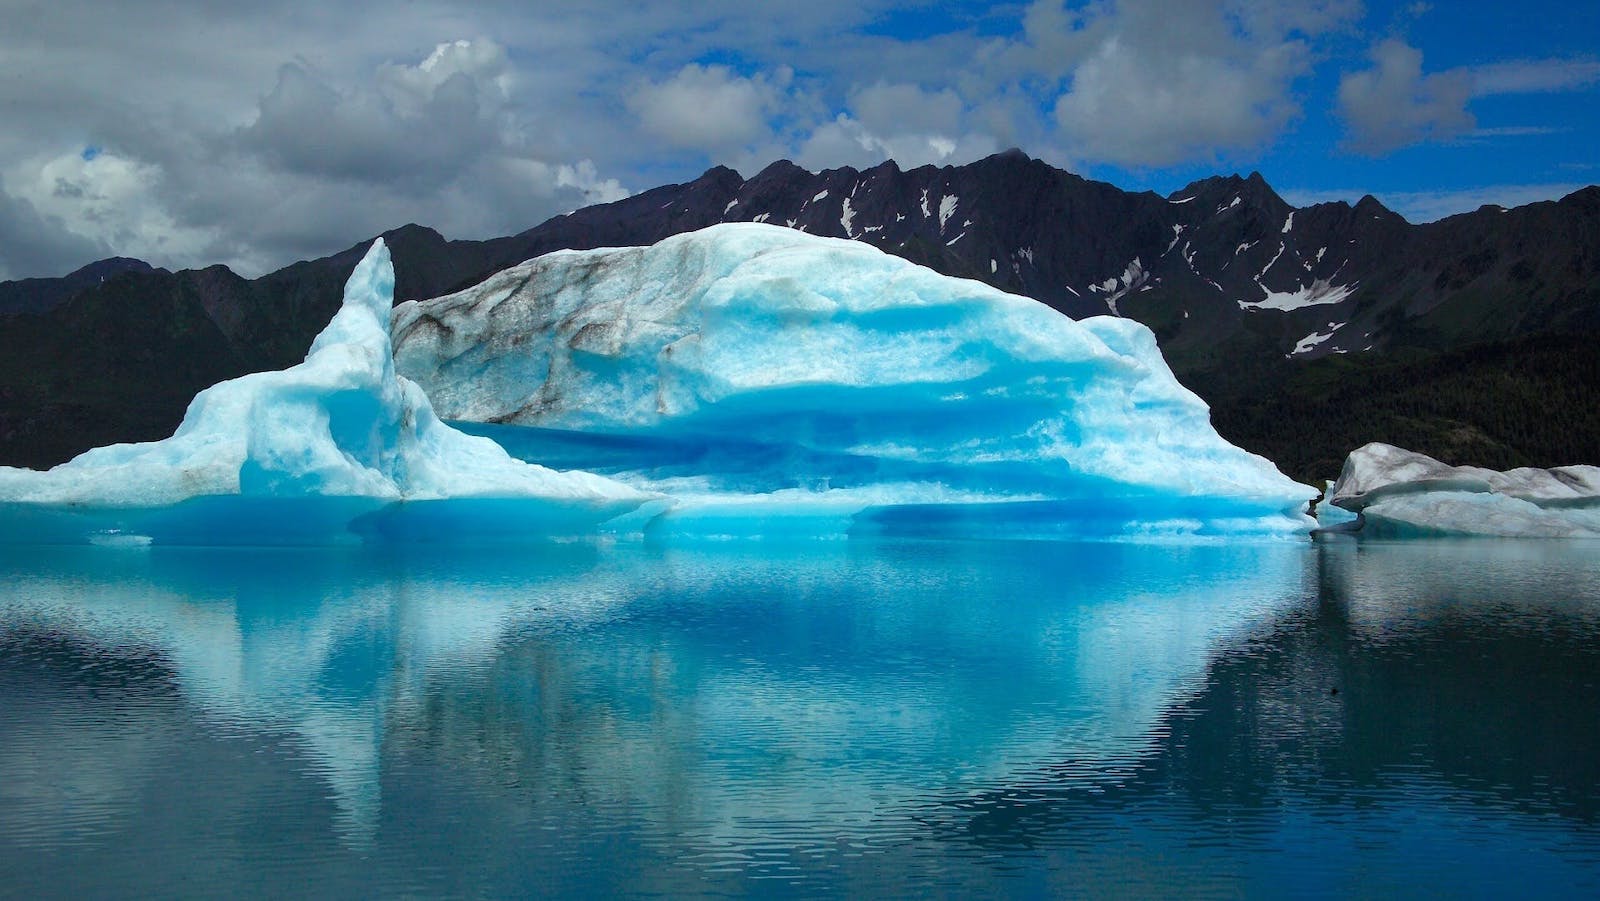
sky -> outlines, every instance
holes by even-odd
[[[1318,0],[1046,0],[1011,3],[741,0],[346,0],[141,0],[0,0],[0,279],[59,275],[107,255],[134,256],[171,269],[223,263],[248,277],[335,251],[410,221],[458,239],[515,234],[553,215],[729,165],[748,177],[781,157],[811,168],[964,164],[1013,145],[1050,164],[1128,189],[1169,193],[1207,175],[1258,171],[1294,205],[1374,195],[1416,223],[1494,203],[1508,206],[1557,197],[1600,180],[1600,4],[1561,2]]]

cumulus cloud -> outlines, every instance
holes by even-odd
[[[702,66],[690,63],[662,82],[645,82],[628,98],[627,104],[646,132],[677,147],[715,152],[749,144],[771,134],[766,115],[778,104],[778,86],[765,78],[746,78],[721,65]],[[778,82],[786,82],[791,74],[784,70],[777,77]]]
[[[1055,118],[1077,152],[1087,158],[1124,164],[1158,166],[1230,150],[1259,147],[1273,137],[1299,109],[1282,91],[1288,53],[1277,53],[1246,62],[1208,54],[1182,54],[1152,66],[1148,51],[1114,37],[1100,46],[1093,57],[1075,71],[1072,89],[1060,98],[1054,108]]]
[[[86,154],[75,148],[19,161],[5,170],[13,196],[59,225],[62,233],[93,238],[98,247],[173,267],[223,262],[246,274],[256,274],[298,258],[322,254],[409,221],[426,223],[453,237],[489,237],[523,230],[561,211],[626,196],[627,190],[588,159],[556,156],[526,135],[539,131],[517,101],[506,49],[491,40],[441,42],[415,64],[384,62],[360,77],[337,81],[301,61],[284,64],[245,122],[232,129],[164,128],[157,124],[108,130],[105,150]],[[16,206],[3,213],[22,222]]]
[[[1467,72],[1459,70],[1424,75],[1421,52],[1398,39],[1387,39],[1370,50],[1371,68],[1343,75],[1338,88],[1339,111],[1349,130],[1348,146],[1362,153],[1379,154],[1425,140],[1449,138],[1471,131],[1476,122],[1465,106],[1473,93],[1473,80]]]
[[[1068,71],[1069,86],[1056,100],[1052,113],[1070,152],[1088,160],[1135,166],[1159,166],[1257,149],[1269,143],[1301,111],[1291,92],[1295,80],[1309,72],[1313,51],[1305,38],[1339,26],[1355,14],[1354,4],[1330,2],[1253,3],[1204,0],[1177,5],[1146,0],[1123,0],[1094,15],[1057,10],[1034,20],[1030,38],[1040,47],[1058,46],[1082,50],[1086,54]]]
[[[891,158],[904,168],[912,168],[926,164],[955,165],[969,162],[995,152],[998,148],[994,139],[984,134],[971,134],[949,137],[940,134],[914,133],[876,134],[859,121],[846,114],[839,114],[835,119],[816,128],[802,143],[796,155],[797,162],[804,167],[816,170],[846,166],[866,169]]]
[[[469,79],[488,108],[497,109],[509,102],[514,79],[506,48],[489,39],[459,39],[439,44],[420,64],[413,66],[388,62],[378,68],[377,87],[400,114],[414,117],[426,115],[438,92],[446,83],[459,76]]]
[[[93,149],[28,159],[7,169],[6,182],[13,195],[54,226],[55,234],[72,237],[73,246],[89,245],[118,254],[160,261],[192,259],[215,248],[216,234],[212,229],[178,223],[160,200],[161,172],[157,167],[111,152]],[[59,275],[63,272],[46,270],[44,274]],[[92,258],[78,259],[77,266]]]
[[[880,133],[895,132],[948,135],[960,129],[964,104],[952,89],[928,90],[917,85],[879,81],[869,86],[852,91],[849,100],[850,109],[865,127]]]
[[[947,165],[968,162],[997,151],[996,140],[986,133],[968,131],[963,125],[968,112],[961,98],[951,89],[931,90],[916,85],[881,81],[849,92],[848,111],[820,124],[803,139],[796,153],[797,163],[808,168],[821,169],[848,165],[863,169],[892,158],[906,169],[927,164]]]
[[[1538,127],[1574,123],[1516,122],[1471,132],[1470,98],[1527,91],[1582,90],[1600,83],[1600,65],[1589,58],[1514,61],[1428,74],[1405,44],[1381,45],[1345,79],[1339,97],[1316,97],[1307,74],[1353,42],[1339,39],[1361,21],[1360,0],[1043,0],[983,7],[904,0],[810,0],[756,5],[740,0],[620,5],[607,0],[550,0],[536,4],[431,0],[388,6],[285,0],[277,4],[166,0],[157,6],[54,0],[0,28],[0,57],[24,77],[0,79],[8,127],[0,131],[0,258],[15,272],[77,266],[98,254],[128,253],[171,267],[224,262],[251,273],[336,250],[381,230],[415,220],[458,238],[519,232],[556,213],[665,182],[690,179],[709,164],[726,162],[749,174],[783,155],[809,166],[960,164],[1013,144],[1065,168],[1232,162],[1272,146],[1300,117],[1336,100],[1354,145],[1370,152],[1450,134],[1536,136]],[[98,159],[81,159],[86,144],[105,149]],[[910,37],[897,34],[909,15],[918,21]]]
[[[254,122],[237,133],[239,149],[294,173],[383,182],[402,179],[418,187],[435,188],[486,157],[507,152],[508,134],[503,119],[511,95],[506,49],[491,40],[442,42],[418,66],[384,63],[369,81],[342,90],[303,66],[292,62],[280,68],[275,87],[260,101]]]
[[[103,242],[68,229],[58,218],[42,214],[27,200],[8,193],[4,182],[0,180],[0,280],[62,275],[94,259],[111,255]]]

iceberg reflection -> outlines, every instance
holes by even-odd
[[[1309,549],[1294,545],[1202,546],[862,542],[837,546],[698,548],[543,546],[536,551],[386,552],[359,548],[310,550],[61,548],[0,551],[0,637],[13,643],[61,636],[106,657],[158,658],[205,730],[291,735],[331,794],[346,841],[370,842],[420,789],[401,775],[440,765],[475,791],[629,820],[647,833],[714,850],[774,841],[865,839],[913,819],[920,804],[981,791],[1062,760],[1115,762],[1145,753],[1164,711],[1200,688],[1212,656],[1314,590]],[[11,728],[11,754],[45,752],[18,745],[51,732]],[[9,803],[40,818],[61,815],[48,799]],[[119,713],[137,733],[138,705]],[[113,778],[140,779],[138,765]]]

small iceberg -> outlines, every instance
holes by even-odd
[[[106,544],[135,547],[150,544],[316,544],[368,540],[470,540],[476,542],[592,533],[599,523],[640,507],[652,496],[612,480],[583,472],[559,472],[512,458],[491,440],[461,432],[442,423],[420,387],[395,372],[389,331],[394,275],[388,249],[379,238],[355,269],[346,286],[342,306],[301,363],[286,370],[253,374],[217,384],[194,397],[177,432],[162,441],[95,448],[46,472],[0,467],[0,542]]]
[[[1313,524],[1304,509],[1318,491],[1285,478],[1270,461],[1228,444],[1211,426],[1207,405],[1176,381],[1144,325],[1111,316],[1074,321],[1044,305],[970,280],[947,277],[863,244],[753,223],[733,223],[669,238],[649,247],[554,252],[509,269],[463,292],[395,308],[395,365],[426,390],[443,417],[464,429],[493,437],[522,459],[562,461],[673,497],[674,505],[635,527],[649,534],[705,536],[885,534],[948,537],[1218,538],[1305,535]]]
[[[1370,443],[1349,454],[1338,480],[1331,484],[1319,509],[1334,508],[1356,516],[1354,522],[1339,522],[1347,517],[1336,514],[1322,520],[1325,526],[1375,537],[1460,536],[1538,538],[1600,538],[1600,467],[1585,465],[1556,467],[1551,469],[1519,468],[1503,472],[1469,466],[1451,466],[1423,454],[1381,443]]]

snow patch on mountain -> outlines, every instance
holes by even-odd
[[[1139,258],[1135,258],[1125,268],[1121,275],[1109,278],[1100,283],[1089,286],[1088,290],[1092,293],[1104,294],[1109,311],[1114,315],[1121,316],[1117,303],[1129,294],[1146,287],[1150,277]]]
[[[955,195],[948,195],[941,198],[939,206],[939,226],[941,234],[944,232],[948,221],[954,215],[959,201],[959,197]]]
[[[1313,332],[1301,339],[1287,356],[1293,356],[1308,353],[1318,347],[1331,338],[1338,329],[1342,328],[1345,323],[1338,323],[1330,321],[1325,325],[1325,330]]]
[[[1280,246],[1274,256],[1263,268],[1259,274],[1255,277],[1255,281],[1260,284],[1262,279],[1268,274],[1285,252],[1287,247],[1286,243],[1280,243]]]
[[[1312,306],[1338,303],[1344,301],[1358,288],[1359,284],[1341,285],[1332,284],[1329,279],[1314,279],[1310,285],[1301,286],[1291,291],[1274,291],[1258,284],[1265,292],[1264,300],[1257,301],[1239,301],[1239,306],[1246,310],[1261,310],[1290,311]]]
[[[1173,239],[1163,253],[1163,257],[1167,255],[1175,248],[1183,233],[1185,226],[1181,224],[1176,224],[1172,226],[1174,233]]]

